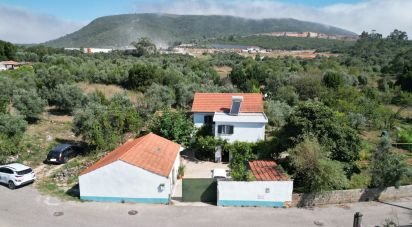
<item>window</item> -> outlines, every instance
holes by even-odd
[[[5,168],[0,168],[0,172],[8,174],[13,174],[14,173],[11,169]]]
[[[28,169],[20,171],[17,171],[18,176],[19,175],[23,175],[28,174],[32,172],[32,170],[33,169],[29,168]]]
[[[209,115],[208,116],[204,116],[204,123],[207,124],[212,124],[213,122],[213,116]]]
[[[234,128],[234,126],[232,125],[219,125],[218,128],[218,134],[229,135],[233,134]]]

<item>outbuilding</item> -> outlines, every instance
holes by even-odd
[[[177,179],[177,175],[180,162],[180,152],[183,148],[178,144],[152,133],[128,142],[108,154],[97,162],[89,167],[81,173],[79,177],[80,196],[81,200],[116,202],[155,203],[164,204],[169,204]]]

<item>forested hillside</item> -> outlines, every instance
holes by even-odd
[[[128,14],[122,15],[109,16],[98,18],[78,31],[55,40],[44,43],[49,46],[58,47],[122,47],[130,45],[131,42],[141,37],[149,37],[158,45],[165,47],[174,42],[190,42],[194,40],[203,40],[209,38],[214,38],[232,35],[251,35],[261,33],[281,31],[298,32],[310,31],[333,35],[344,35],[351,36],[356,35],[355,33],[331,26],[291,19],[271,19],[257,20],[226,16],[179,15],[159,14]]]
[[[294,180],[295,191],[320,191],[351,188],[380,187],[412,183],[412,156],[411,152],[412,134],[412,45],[405,34],[395,30],[391,35],[385,38],[378,34],[363,33],[354,46],[343,49],[342,54],[335,57],[319,57],[312,59],[292,58],[246,58],[233,53],[206,54],[201,59],[186,55],[166,54],[144,51],[148,45],[135,45],[143,50],[138,52],[115,52],[108,54],[84,54],[39,46],[28,48],[18,48],[14,61],[33,61],[33,66],[22,67],[16,70],[0,72],[0,163],[14,160],[37,163],[51,145],[60,138],[48,142],[42,134],[39,138],[33,131],[56,115],[67,117],[63,128],[71,135],[64,139],[79,138],[88,145],[89,150],[80,161],[68,166],[64,171],[73,170],[73,177],[93,160],[122,143],[128,138],[152,131],[177,142],[194,151],[199,159],[208,160],[213,157],[215,146],[220,145],[234,154],[231,170],[234,180],[250,180],[250,175],[243,162],[254,159],[275,159]],[[267,140],[256,144],[242,143],[228,144],[209,135],[207,130],[194,131],[190,110],[195,92],[262,92],[265,96],[265,112],[268,117]],[[232,70],[227,75],[219,75],[215,69],[224,66]],[[108,88],[86,93],[86,87],[99,87]],[[50,132],[58,124],[54,121],[47,125]],[[62,184],[58,179],[51,177],[51,183]],[[109,88],[124,91],[109,94]],[[75,178],[71,179],[66,184],[75,184]]]

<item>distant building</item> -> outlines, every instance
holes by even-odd
[[[24,62],[8,61],[4,61],[0,62],[0,71],[7,70],[12,70],[17,69],[22,66],[24,65],[28,65],[30,63]]]
[[[113,51],[113,49],[105,48],[64,48],[64,50],[75,51],[83,51],[83,53],[89,53],[87,54],[96,53],[109,53]]]

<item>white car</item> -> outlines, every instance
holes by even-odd
[[[14,163],[12,164],[4,165],[0,166],[0,183],[2,183],[7,184],[9,188],[13,190],[14,189],[18,186],[28,184],[32,182],[36,179],[36,175],[30,167],[18,163]]]
[[[227,174],[228,170],[219,168],[216,168],[211,171],[212,173],[212,178],[217,179],[227,179]]]

